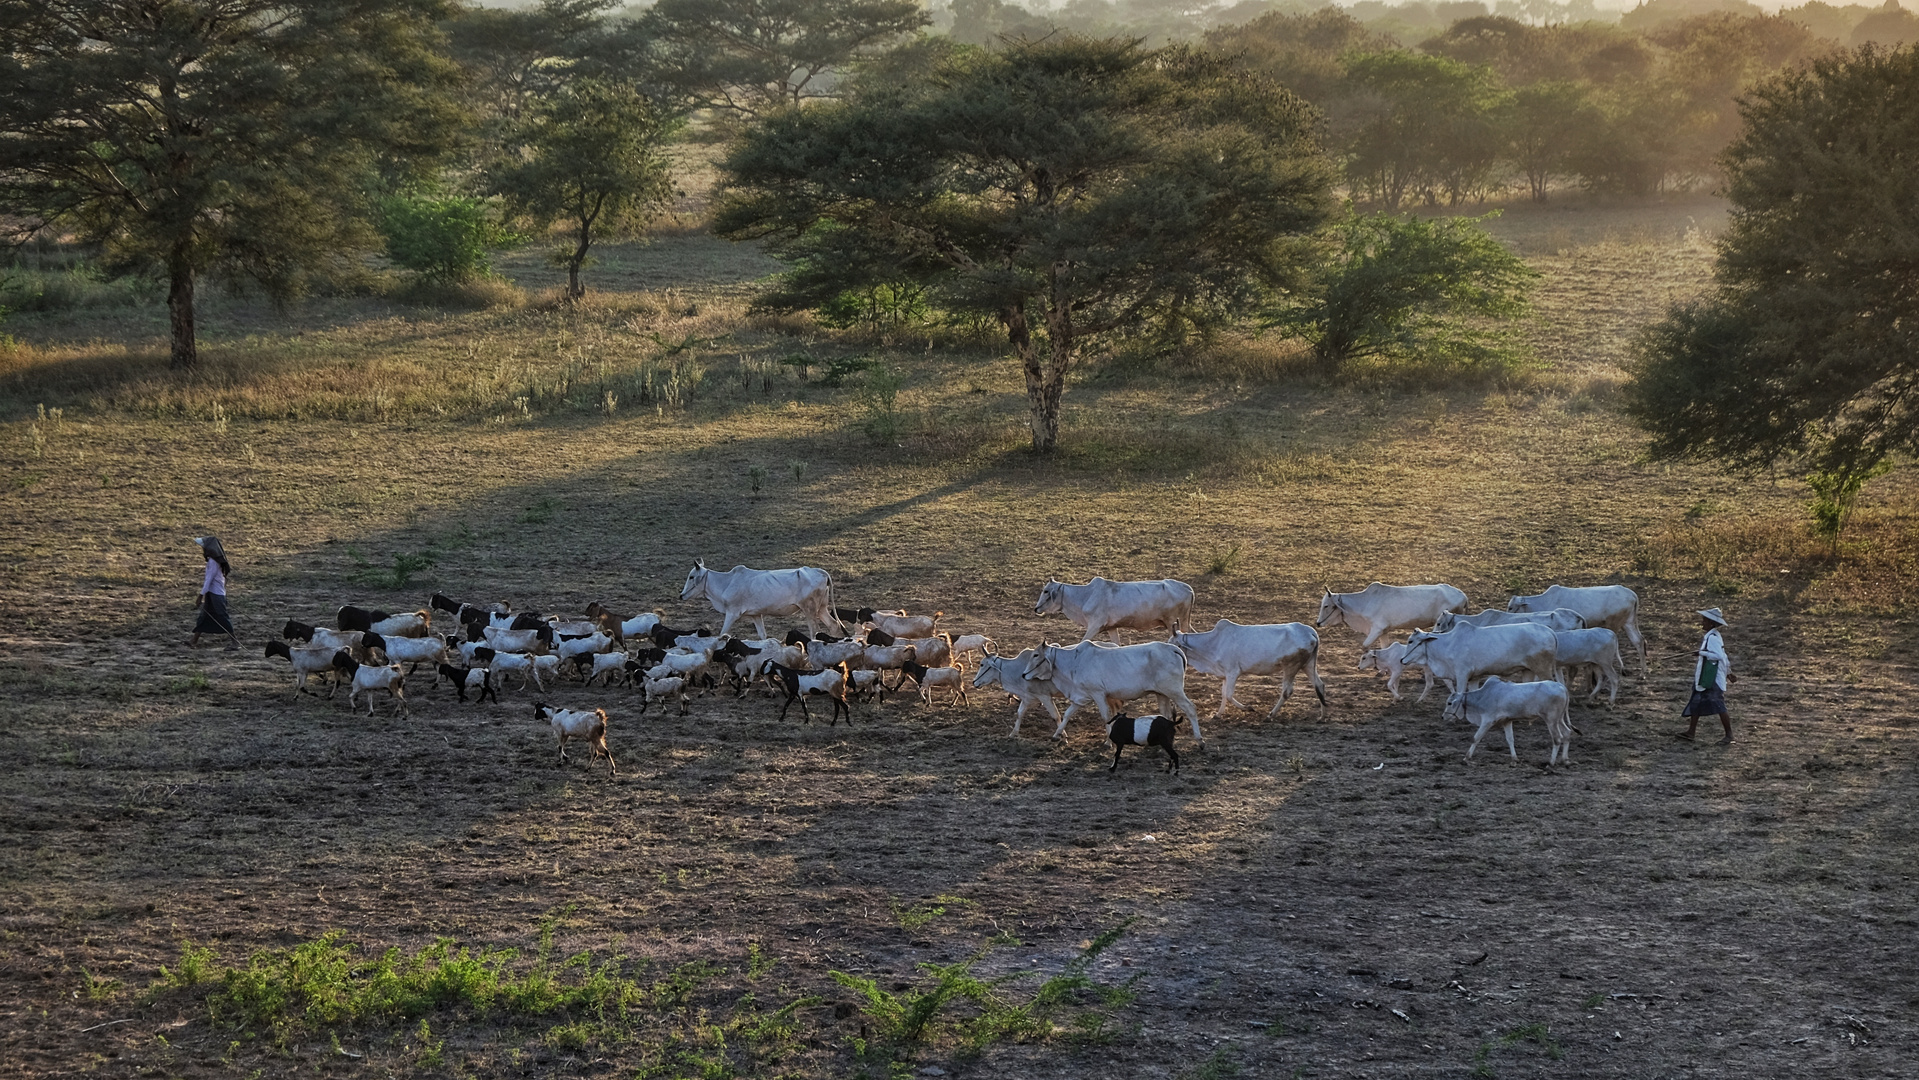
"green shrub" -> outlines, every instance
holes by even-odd
[[[1867,482],[1890,471],[1893,466],[1890,462],[1881,461],[1863,466],[1834,466],[1809,474],[1807,481],[1815,496],[1807,505],[1813,520],[1813,532],[1837,548],[1838,539],[1853,512],[1858,497]]]
[[[926,322],[930,311],[924,287],[905,283],[876,285],[844,292],[822,305],[816,313],[822,323],[837,330],[858,327],[876,330]]]
[[[1333,229],[1331,254],[1307,285],[1270,313],[1268,324],[1307,342],[1324,372],[1342,373],[1359,361],[1410,363],[1430,369],[1456,368],[1495,373],[1515,366],[1519,358],[1506,338],[1486,324],[1488,320],[1510,319],[1527,311],[1529,290],[1539,275],[1478,226],[1479,219],[1424,220],[1381,214],[1351,217]]]
[[[490,249],[509,246],[516,238],[500,226],[486,203],[473,197],[418,195],[391,196],[382,206],[381,226],[389,259],[432,282],[464,282],[490,274]]]

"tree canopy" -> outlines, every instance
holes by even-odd
[[[1753,90],[1740,107],[1746,127],[1723,157],[1733,209],[1715,268],[1715,288],[1703,299],[1678,306],[1646,336],[1629,391],[1631,412],[1651,433],[1656,454],[1705,456],[1741,468],[1803,458],[1823,473],[1864,474],[1893,454],[1919,449],[1919,173],[1919,48],[1887,51],[1870,46],[1779,75]]]
[[[689,105],[724,110],[749,118],[830,94],[834,78],[843,76],[854,62],[917,31],[929,21],[918,0],[659,0],[623,35],[631,41],[640,75],[649,83],[660,83]]]
[[[293,294],[316,264],[342,252],[373,245],[369,189],[381,165],[401,170],[432,163],[452,138],[459,116],[446,95],[458,72],[442,55],[432,19],[443,12],[435,0],[115,0],[0,0],[0,211],[25,231],[57,223],[103,245],[115,261],[164,266],[168,276],[173,365],[187,368],[197,361],[194,296],[196,276],[211,271],[245,274],[279,297]]]
[[[717,232],[735,238],[765,238],[796,267],[766,304],[790,308],[822,306],[847,291],[903,281],[928,288],[939,305],[997,319],[1025,372],[1034,449],[1047,452],[1057,443],[1061,394],[1087,340],[1158,316],[1251,306],[1261,291],[1295,279],[1303,257],[1300,239],[1324,221],[1332,176],[1315,140],[1315,113],[1293,94],[1196,51],[1062,36],[1038,42],[1013,42],[997,53],[948,45],[909,83],[873,81],[840,102],[776,115],[754,129],[725,164],[728,192],[716,220]]]

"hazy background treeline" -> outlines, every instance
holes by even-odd
[[[1515,192],[1543,201],[1556,189],[1574,187],[1598,194],[1641,195],[1700,186],[1713,179],[1715,160],[1738,130],[1737,96],[1769,74],[1843,46],[1919,41],[1919,17],[1893,0],[1879,7],[1810,2],[1772,14],[1742,0],[1652,0],[1626,12],[1598,10],[1591,0],[1502,0],[1321,5],[1308,0],[1264,0],[1198,5],[1170,0],[1075,0],[1051,7],[998,0],[953,0],[934,9],[934,26],[959,40],[983,45],[1060,31],[1199,41],[1292,88],[1322,109],[1355,197],[1387,206],[1453,204]]]
[[[1325,114],[1329,148],[1339,155],[1353,197],[1384,206],[1451,205],[1513,195],[1546,201],[1558,190],[1633,197],[1711,185],[1717,157],[1738,130],[1737,96],[1774,72],[1842,47],[1919,41],[1919,16],[1892,0],[1878,7],[1810,2],[1771,13],[1743,0],[1651,0],[1625,12],[1601,9],[1591,0],[1448,0],[1398,3],[1370,0],[1343,6],[1296,0],[1196,3],[1191,0],[931,0],[920,20],[874,19],[875,29],[920,31],[991,49],[1061,33],[1139,38],[1149,46],[1186,41],[1227,55],[1303,95]],[[671,34],[684,2],[619,7],[565,2],[464,10],[448,24],[452,42],[493,112],[509,120],[538,83],[543,64],[569,56],[615,67],[686,109],[714,109],[722,122],[707,129],[722,135],[774,105],[829,95],[851,65],[824,56],[801,63],[798,86],[750,86],[752,57],[729,54],[724,42]]]

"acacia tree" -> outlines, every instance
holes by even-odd
[[[754,129],[725,163],[728,189],[715,228],[732,239],[767,238],[796,268],[765,304],[788,308],[818,307],[851,290],[903,281],[924,287],[947,308],[997,319],[1025,373],[1033,447],[1043,453],[1056,446],[1064,384],[1089,340],[1170,312],[1245,307],[1262,287],[1276,287],[1297,276],[1301,242],[1326,216],[1331,175],[1315,141],[1312,107],[1283,89],[1193,50],[1067,37],[1009,44],[1000,52],[944,45],[911,83],[859,86],[845,101],[777,115]]]
[[[513,215],[543,229],[557,220],[567,221],[573,247],[559,252],[557,260],[568,269],[568,299],[577,300],[585,295],[580,273],[594,241],[602,236],[643,226],[673,195],[663,142],[671,127],[644,96],[628,85],[595,76],[579,80],[536,105],[517,135],[518,146],[488,177],[493,191],[503,196]]]
[[[1652,435],[1656,455],[1708,457],[1734,467],[1759,468],[1802,459],[1844,500],[1891,455],[1919,450],[1919,170],[1919,48],[1885,51],[1870,46],[1778,75],[1751,91],[1740,106],[1745,129],[1722,157],[1734,210],[1715,265],[1715,288],[1703,299],[1677,306],[1644,337],[1628,393],[1629,411]]]
[[[660,0],[625,33],[638,57],[635,75],[673,89],[688,105],[727,110],[747,119],[829,94],[831,81],[856,61],[926,26],[930,19],[918,0]]]
[[[457,72],[439,53],[432,20],[442,5],[427,0],[0,0],[0,213],[23,233],[57,223],[103,245],[114,260],[166,268],[173,367],[196,364],[195,278],[214,270],[248,274],[278,298],[296,293],[309,269],[331,255],[374,244],[366,184],[382,156],[389,162],[429,162],[447,145],[459,117],[445,97]]]

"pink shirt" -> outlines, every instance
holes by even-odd
[[[207,559],[202,594],[208,593],[226,596],[226,577],[218,562],[212,559]]]

